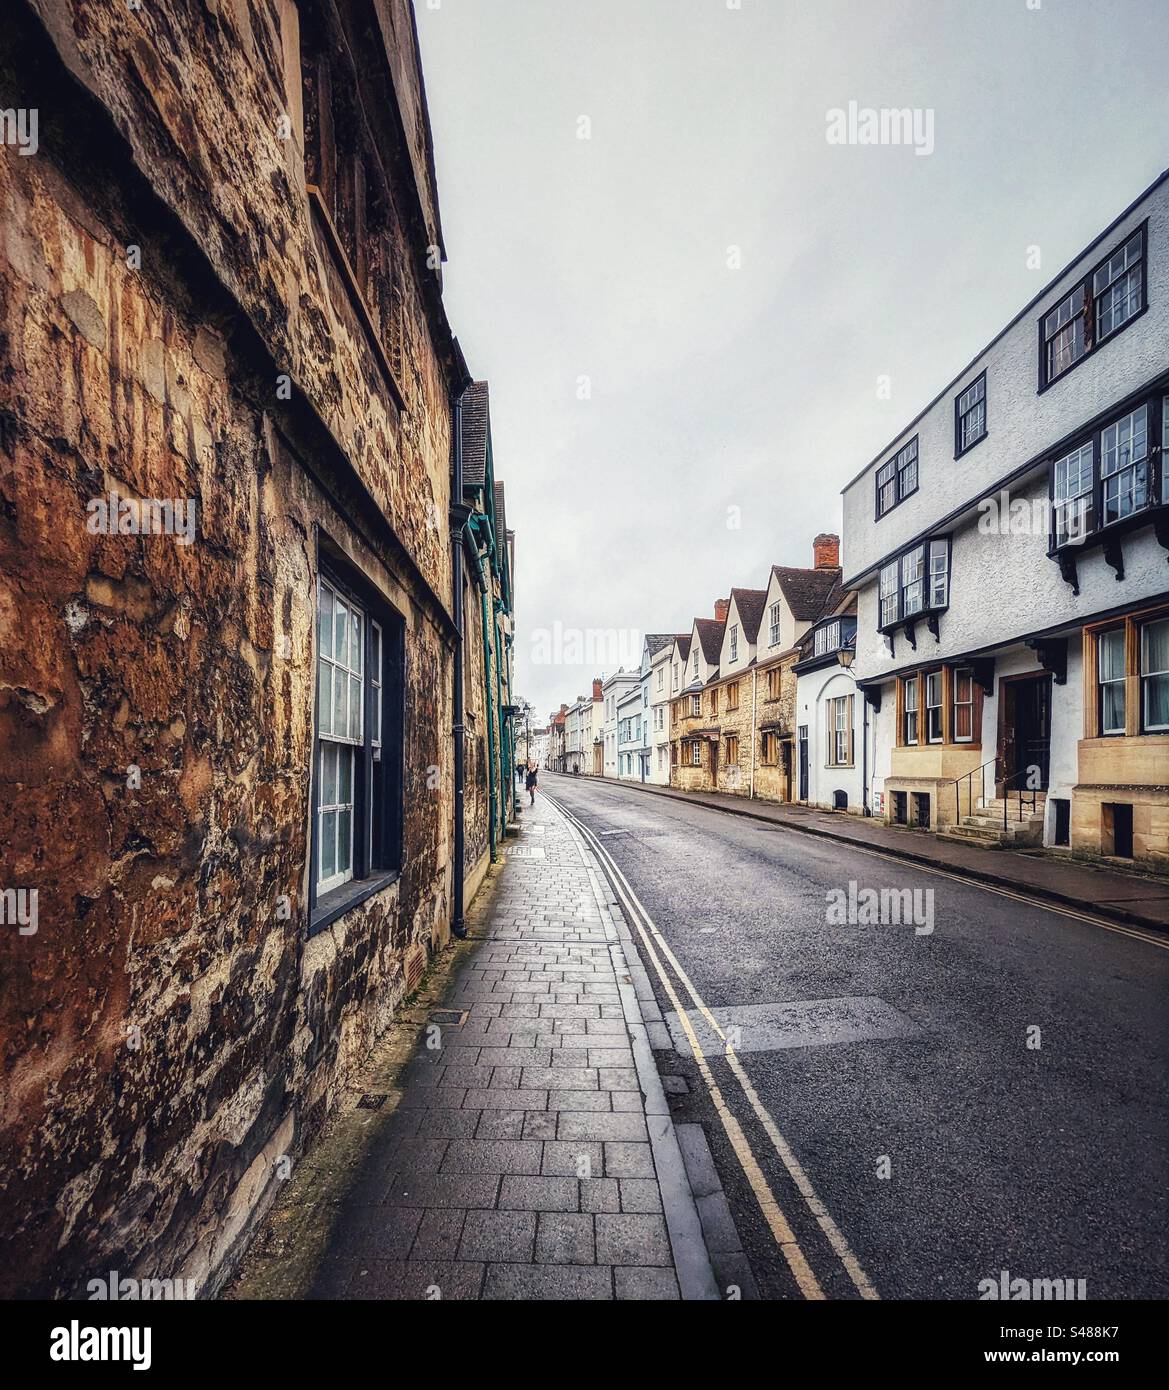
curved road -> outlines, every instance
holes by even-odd
[[[617,784],[549,775],[541,787],[593,831],[616,862],[710,1011],[757,1006],[724,1022],[738,1028],[736,1052],[750,1084],[880,1298],[978,1299],[984,1278],[1083,1279],[1088,1298],[1164,1298],[1167,1279],[1169,949],[835,843]],[[661,1071],[684,1077],[688,1093],[674,1097],[676,1121],[702,1121],[763,1298],[802,1296],[711,1101],[707,1086],[682,1036],[681,1050],[656,1054]],[[860,1296],[728,1062],[717,1048],[706,1053],[710,1069],[827,1298]],[[917,890],[915,925],[848,923],[850,885],[854,905],[864,904],[864,889]],[[674,1008],[643,947],[642,956],[664,1015]]]

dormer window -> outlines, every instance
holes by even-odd
[[[948,607],[949,556],[950,544],[948,536],[917,545],[883,566],[879,578],[879,629],[885,631],[923,615],[935,613]]]
[[[729,658],[732,663],[737,659],[738,639],[738,625],[733,625],[730,632],[730,646]]]
[[[780,603],[777,601],[770,606],[769,615],[769,646],[774,647],[779,645],[780,637]]]
[[[693,677],[696,679],[699,673],[699,657],[697,649],[693,655]]]
[[[840,623],[838,619],[818,629],[814,635],[814,656],[820,656],[839,649],[840,643]]]

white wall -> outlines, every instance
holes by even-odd
[[[861,812],[863,803],[864,721],[865,711],[864,700],[850,673],[835,663],[797,675],[796,725],[807,725],[809,730],[809,776],[808,799],[811,804],[831,807],[835,789],[846,791],[849,811]],[[845,695],[853,695],[853,767],[828,767],[827,701]],[[794,751],[793,779],[798,779],[798,741]],[[798,780],[793,780],[793,786],[798,791]]]
[[[1168,180],[1095,244],[944,392],[919,421],[911,422],[844,492],[845,582],[898,551],[961,504],[986,494],[1005,476],[1101,413],[1165,368],[1165,345],[1169,337],[1169,184]],[[1039,319],[1054,307],[1083,276],[1123,242],[1147,216],[1149,220],[1147,248],[1147,312],[1042,392],[1038,394]],[[919,477],[918,491],[875,522],[875,472],[917,433]],[[954,398],[986,368],[988,436],[956,461],[954,457]]]

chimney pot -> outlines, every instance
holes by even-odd
[[[814,568],[819,569],[833,569],[839,567],[839,536],[829,533],[821,533],[815,537],[813,545]]]

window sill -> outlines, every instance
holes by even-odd
[[[988,438],[988,430],[976,440],[968,444],[963,448],[954,453],[954,461],[957,461],[970,453]]]
[[[400,870],[389,870],[370,877],[348,882],[318,898],[310,920],[309,937],[313,936],[346,913],[396,882],[400,876]]]

